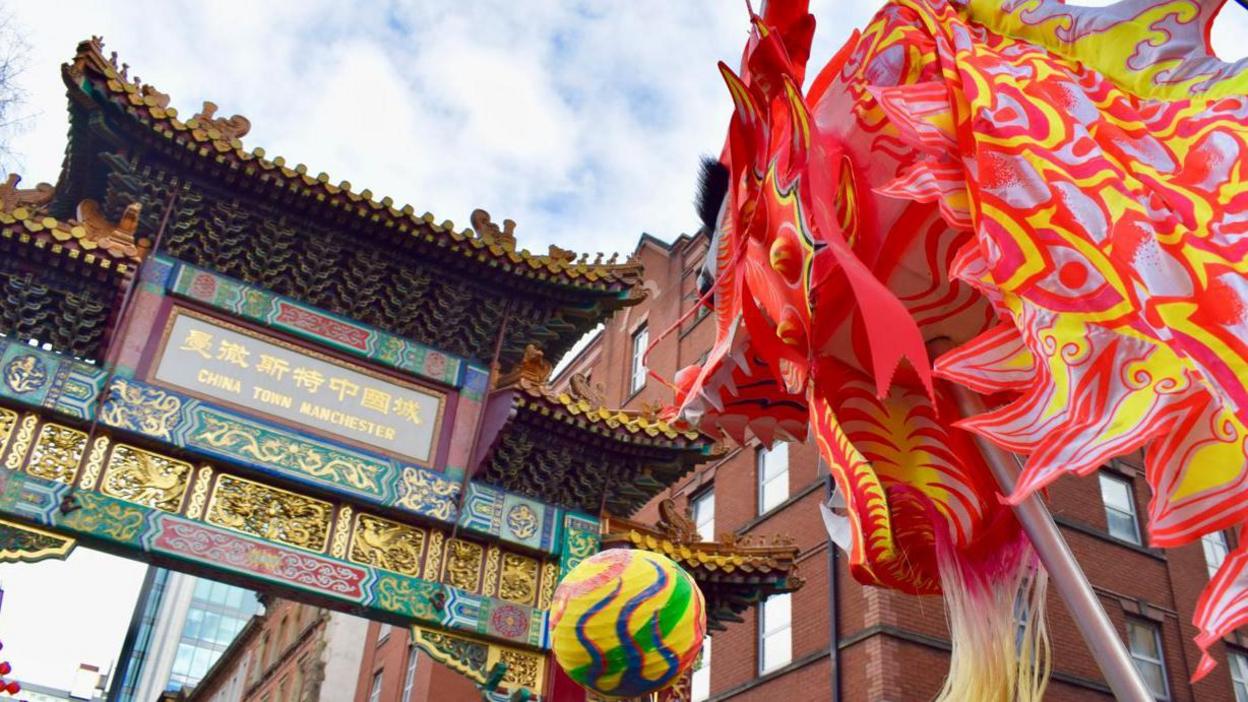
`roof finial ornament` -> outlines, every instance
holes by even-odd
[[[573,251],[561,248],[551,243],[548,255],[553,260],[569,264],[575,261],[576,255]]]
[[[50,202],[55,192],[54,187],[47,183],[38,183],[34,189],[21,189],[17,187],[21,179],[17,173],[10,173],[4,183],[0,184],[0,211],[9,212],[20,206],[31,206],[38,209]]]
[[[170,102],[170,96],[162,92],[150,85],[141,85],[140,92],[144,98],[151,98],[155,107],[163,109],[167,108]]]
[[[499,378],[498,387],[504,387],[519,384],[544,387],[552,372],[553,368],[552,364],[544,358],[544,352],[533,344],[527,344],[523,357],[509,372]]]
[[[638,409],[638,415],[644,420],[651,423],[656,422],[660,419],[660,414],[663,408],[662,402],[642,402]]]
[[[137,229],[140,223],[141,203],[135,202],[127,206],[117,224],[110,222],[96,201],[87,198],[79,203],[76,216],[87,232],[85,240],[109,251],[141,260],[150,251],[151,245],[147,239],[136,239]]]
[[[665,498],[659,504],[659,511],[660,517],[656,526],[676,544],[689,544],[701,541],[695,523],[687,511],[677,508],[675,502],[669,498]]]
[[[214,117],[218,107],[215,103],[205,100],[201,111],[193,117],[196,120],[203,123],[205,128],[214,128],[221,132],[226,139],[241,139],[250,131],[250,120],[240,115],[234,115],[227,119]]]
[[[587,373],[573,373],[569,379],[569,390],[571,395],[590,404],[595,407],[601,407],[606,405],[605,390],[602,383],[592,383]]]
[[[508,250],[515,251],[516,241],[514,234],[515,222],[509,219],[504,220],[502,229],[492,222],[490,213],[483,209],[475,209],[470,216],[470,221],[473,229],[480,238],[488,244],[497,244]]]

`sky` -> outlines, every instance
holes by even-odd
[[[217,103],[219,116],[244,114],[253,126],[243,143],[351,184],[464,226],[477,206],[490,211],[495,222],[514,218],[521,247],[542,252],[551,243],[576,251],[631,252],[643,231],[668,241],[697,227],[691,202],[699,156],[719,152],[731,105],[715,65],[721,59],[735,66],[749,28],[743,2],[731,0],[672,0],[388,2],[72,2],[60,0],[9,5],[30,50],[19,84],[25,94],[26,130],[14,138],[15,163],[27,186],[57,179],[67,131],[65,89],[58,70],[82,39],[99,34],[134,74],[168,94],[185,119],[197,112],[205,99]],[[114,666],[145,566],[79,548],[67,562],[0,566],[5,595],[0,615],[0,640],[18,678],[68,688],[78,662]],[[881,4],[873,0],[815,0],[810,4],[819,22],[811,65],[821,65]],[[1214,49],[1227,58],[1237,58],[1248,29],[1248,14],[1230,5],[1214,30]]]

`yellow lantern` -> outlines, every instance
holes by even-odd
[[[609,549],[581,562],[567,574],[555,591],[551,612],[552,641],[556,660],[569,678],[593,692],[613,699],[644,695],[672,684],[696,661],[706,629],[705,598],[689,573],[663,555],[643,550]]]

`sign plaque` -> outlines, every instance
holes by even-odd
[[[175,307],[167,324],[163,346],[149,373],[149,379],[205,399],[219,401],[244,411],[271,416],[287,424],[304,427],[363,447],[377,449],[427,465],[433,460],[446,395],[423,387],[400,382],[367,369],[253,331]]]

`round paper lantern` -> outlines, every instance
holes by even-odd
[[[690,575],[666,556],[644,550],[608,549],[581,562],[566,575],[555,592],[551,610],[552,643],[557,663],[573,681],[609,699],[641,696],[672,684],[696,661],[706,629],[705,598]]]

